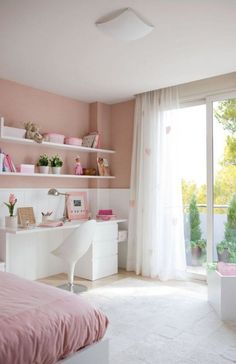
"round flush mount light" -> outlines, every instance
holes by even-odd
[[[125,9],[120,11],[108,17],[103,20],[96,23],[96,26],[102,31],[106,33],[112,37],[124,41],[131,41],[139,39],[145,36],[151,32],[154,28],[154,26],[149,24],[145,21],[138,15],[137,15],[135,11],[130,8]]]

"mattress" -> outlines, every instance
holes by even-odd
[[[0,364],[53,364],[71,354],[88,345],[100,340],[104,335],[108,324],[108,320],[104,313],[88,304],[82,297],[62,290],[39,283],[26,280],[8,273],[0,272]]]

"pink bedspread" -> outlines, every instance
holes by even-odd
[[[47,286],[39,283],[28,281],[11,274],[0,272],[0,364],[52,364],[83,347],[93,343],[102,338],[105,333],[108,322],[107,317],[99,310],[94,308],[90,305],[80,296],[72,294],[56,288]]]

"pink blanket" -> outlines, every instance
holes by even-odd
[[[0,272],[0,364],[52,364],[83,347],[93,343],[102,338],[105,333],[108,322],[107,317],[99,310],[94,308],[90,305],[80,296],[69,293],[59,289],[35,282],[28,281],[11,274]]]

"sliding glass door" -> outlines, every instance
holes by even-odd
[[[208,262],[215,262],[219,261],[236,263],[236,93],[231,93],[233,94],[207,98],[207,213],[207,258]]]

